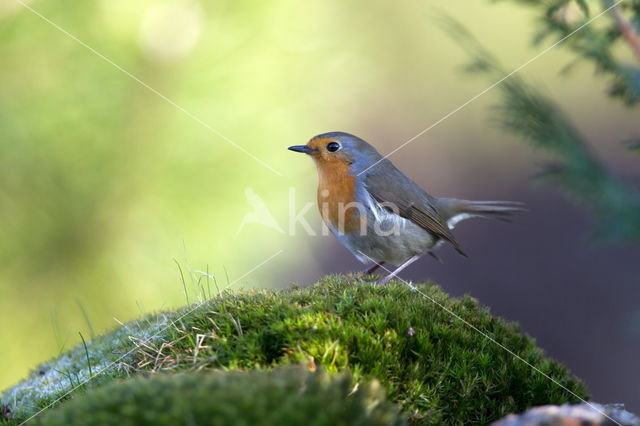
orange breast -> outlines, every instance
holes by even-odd
[[[341,161],[327,161],[317,160],[319,179],[317,195],[318,206],[322,217],[325,222],[331,225],[339,232],[343,234],[348,234],[361,232],[362,218],[358,210],[355,194],[355,188],[356,176],[349,176],[349,167],[348,163]]]

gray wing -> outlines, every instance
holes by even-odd
[[[448,226],[446,217],[439,211],[437,206],[438,202],[436,198],[431,196],[418,185],[403,174],[388,160],[384,160],[374,167],[364,178],[365,187],[374,199],[390,211],[395,210],[390,206],[395,206],[396,210],[394,212],[418,225],[437,238],[448,242],[463,256],[467,256],[456,240]]]

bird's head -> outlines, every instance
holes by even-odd
[[[342,164],[348,165],[351,174],[356,174],[360,171],[366,169],[383,157],[372,146],[365,141],[353,135],[342,132],[329,132],[314,137],[305,145],[292,146],[287,149],[307,154],[313,158],[319,168],[327,166],[334,166]]]

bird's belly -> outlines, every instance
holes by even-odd
[[[368,217],[366,229],[363,235],[359,233],[339,233],[336,229],[329,227],[336,237],[363,263],[378,262],[384,261],[396,265],[400,265],[415,255],[423,254],[431,250],[437,242],[430,233],[412,222],[394,214],[385,212],[384,215],[372,215]]]

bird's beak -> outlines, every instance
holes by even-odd
[[[317,150],[311,148],[306,145],[295,145],[297,146],[292,146],[288,147],[288,149],[293,151],[302,153],[311,154],[315,152],[317,152]]]

